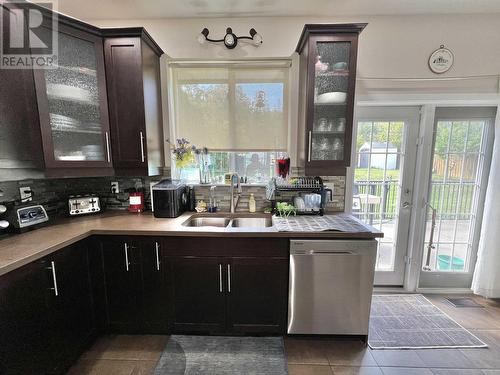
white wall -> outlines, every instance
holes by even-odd
[[[89,22],[98,26],[144,26],[169,56],[176,58],[241,58],[288,57],[293,53],[304,23],[368,22],[369,24],[361,35],[359,44],[358,73],[359,77],[379,77],[383,78],[406,77],[418,78],[437,77],[428,70],[427,61],[431,52],[443,44],[452,50],[455,56],[455,65],[445,76],[499,75],[500,71],[500,14],[485,15],[391,16],[336,18],[272,17],[187,19],[87,20]],[[237,35],[246,34],[252,26],[263,36],[264,42],[259,48],[249,45],[239,46],[234,50],[227,50],[223,45],[197,44],[196,37],[203,27],[208,27],[213,37],[221,37],[229,25]]]
[[[358,55],[358,80],[356,89],[358,100],[373,100],[367,93],[389,93],[400,92],[423,93],[426,98],[429,93],[498,93],[500,69],[500,14],[478,15],[395,16],[347,17],[340,18],[288,17],[213,18],[107,20],[85,20],[99,27],[144,26],[169,57],[184,59],[230,59],[288,57],[293,54],[304,24],[309,23],[347,23],[367,22],[367,26],[360,36]],[[217,38],[224,36],[226,27],[231,27],[237,35],[246,35],[252,26],[262,35],[264,42],[259,48],[241,43],[235,50],[228,50],[221,44],[199,44],[195,38],[205,26],[209,29],[212,37]],[[292,86],[289,149],[294,167],[300,164],[298,158],[303,143],[298,130],[297,102],[299,97],[298,88]],[[455,64],[449,72],[438,76],[428,69],[428,57],[442,44],[451,49],[455,57]],[[433,82],[425,80],[436,78],[482,76],[497,76],[481,79]],[[165,134],[168,134],[168,112],[164,104]],[[420,81],[412,80],[393,81],[394,78],[425,79]],[[297,64],[298,59],[294,59],[293,74],[297,75]],[[166,164],[170,164],[170,154],[166,150]],[[472,100],[476,95],[465,95]],[[383,80],[371,80],[366,78],[380,78]],[[299,148],[296,155],[295,144]]]

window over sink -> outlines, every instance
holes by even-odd
[[[208,175],[210,183],[224,183],[224,174],[235,171],[249,183],[264,183],[275,174],[275,160],[286,155],[288,140],[288,81],[290,60],[272,60],[264,62],[260,61],[202,62],[186,62],[174,61],[170,63],[170,103],[171,139],[185,138],[198,148],[206,147],[209,153],[203,158],[204,170]],[[200,163],[180,169],[172,162],[172,174],[189,182],[196,183],[200,181]]]

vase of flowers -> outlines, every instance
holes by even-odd
[[[198,148],[185,138],[181,138],[176,140],[175,144],[172,149],[173,159],[175,163],[175,171],[176,173],[175,178],[181,180],[186,178],[185,174],[189,174],[188,169],[198,167],[200,178],[200,183],[210,183],[210,173],[209,168],[211,164],[207,148]],[[186,173],[182,172],[186,171]]]

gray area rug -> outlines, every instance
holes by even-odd
[[[165,375],[238,374],[252,374],[287,375],[287,369],[282,337],[228,337],[171,335],[165,349],[153,373],[155,375]]]
[[[372,300],[369,335],[369,346],[373,349],[416,349],[439,348],[474,348],[487,347],[487,345],[444,313],[423,296],[416,294],[408,294],[404,295],[374,295]]]

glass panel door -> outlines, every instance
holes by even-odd
[[[310,161],[338,161],[343,160],[345,156],[346,128],[348,124],[347,111],[348,103],[350,54],[351,42],[328,42],[318,41],[316,44],[314,74],[314,102],[313,123],[309,141]]]
[[[486,170],[485,163],[489,150],[488,135],[492,119],[471,117],[455,118],[452,112],[460,112],[460,109],[447,111],[453,117],[447,118],[447,113],[437,110],[435,124],[432,166],[423,257],[423,271],[420,278],[419,287],[470,287],[476,256],[477,221],[480,217],[481,195]]]
[[[97,68],[94,44],[88,41],[73,37],[67,34],[59,33],[59,47],[58,68],[45,70],[46,87],[49,109],[49,114],[53,143],[54,159],[60,161],[105,161],[105,150],[103,132],[100,119],[98,84],[97,80]]]
[[[34,72],[40,122],[46,167],[50,168],[93,167],[111,167],[111,162],[109,144],[109,124],[108,119],[102,38],[60,24],[58,31],[58,53],[57,66],[50,69],[38,70]],[[43,32],[52,32],[50,28],[46,27]]]
[[[384,233],[384,237],[378,240],[378,248],[375,283],[379,285],[403,285],[405,270],[404,258],[407,250],[416,149],[419,121],[419,109],[411,107],[399,108],[390,108],[384,107],[374,108],[362,107],[357,110],[357,135],[355,144],[356,154],[353,187],[353,198],[352,213],[361,220]]]

